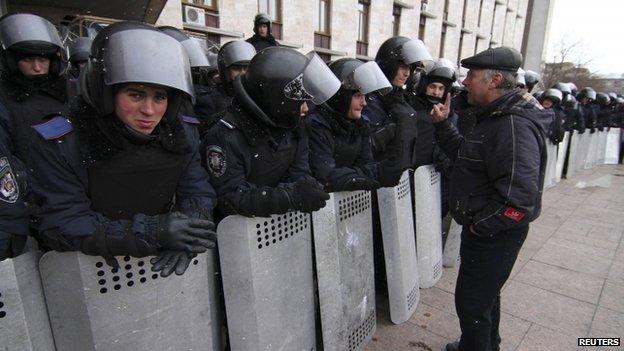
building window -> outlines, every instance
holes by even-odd
[[[440,44],[439,55],[437,56],[441,58],[444,57],[445,44],[446,38],[447,26],[443,24],[442,26]]]
[[[315,47],[324,48],[329,49],[331,40],[330,25],[330,20],[331,16],[330,11],[330,0],[317,0],[318,15],[315,18],[315,32],[314,36],[315,42]]]
[[[370,0],[360,0],[358,3],[358,37],[356,45],[356,54],[366,56],[368,53],[368,45],[369,23],[369,18]]]
[[[280,0],[258,0],[258,12],[268,14],[272,21],[272,32],[273,36],[277,39],[282,39],[282,1]],[[211,1],[217,1],[213,0]]]
[[[466,26],[466,17],[468,9],[468,4],[469,0],[464,0],[462,16],[462,28],[465,28]]]
[[[427,18],[426,17],[421,15],[420,17],[418,34],[418,38],[423,41],[424,41],[425,33],[426,22]]]
[[[401,12],[402,8],[398,5],[394,5],[393,7],[393,11],[392,30],[393,36],[398,36],[400,33],[400,26]]]

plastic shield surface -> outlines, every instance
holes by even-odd
[[[370,192],[366,191],[332,193],[326,206],[313,214],[315,255],[317,272],[320,309],[324,350],[361,350],[371,340],[376,328],[373,242]]]
[[[596,131],[595,133],[591,134],[587,143],[587,151],[583,168],[586,169],[591,169],[595,165],[596,161],[596,150],[598,145],[598,141],[600,132]]]
[[[441,177],[432,164],[418,167],[414,173],[414,190],[415,208],[414,208],[416,227],[416,243],[418,264],[418,268],[420,276],[420,288],[428,288],[434,286],[441,276],[443,263],[442,258],[441,195],[440,183]]]
[[[390,311],[390,318],[393,323],[398,324],[408,321],[416,309],[420,298],[418,264],[416,256],[415,237],[413,221],[413,212],[411,203],[409,171],[405,171],[396,187],[388,188],[381,188],[377,190],[380,221],[381,225]]]
[[[431,70],[435,63],[432,57],[427,49],[425,45],[421,40],[417,39],[413,39],[406,42],[402,45],[401,54],[403,57],[405,63],[409,65],[418,62],[422,62],[424,66],[426,71]]]
[[[579,139],[577,147],[575,161],[575,167],[574,172],[578,171],[584,168],[586,158],[588,153],[589,143],[591,136],[588,130],[584,133],[579,135]]]
[[[210,64],[204,50],[200,44],[199,39],[195,38],[190,38],[181,42],[189,58],[191,67],[206,67],[210,66]]]
[[[31,14],[21,13],[5,17],[0,23],[0,42],[3,48],[7,49],[16,43],[28,41],[40,41],[50,43],[62,49],[63,47],[57,31],[53,24],[41,17]]]
[[[455,222],[449,214],[445,220],[445,222],[448,221],[448,225],[447,236],[446,242],[444,246],[443,259],[443,267],[455,267],[460,261],[459,253],[460,251],[462,226]]]
[[[605,158],[607,140],[608,134],[609,132],[606,130],[602,132],[599,132],[598,140],[596,152],[596,164],[604,164]]]
[[[608,132],[605,150],[605,164],[617,164],[618,162],[619,153],[623,151],[620,148],[621,128],[610,128],[612,129]]]
[[[546,140],[547,154],[547,161],[545,175],[544,184],[544,188],[548,188],[555,185],[556,171],[557,153],[558,155],[557,149],[557,145],[552,143],[550,140]]]
[[[392,86],[375,61],[370,61],[358,67],[353,71],[348,80],[346,86],[348,89],[357,90],[364,94],[367,94],[379,90],[380,94],[385,94],[392,90]]]
[[[223,60],[226,67],[228,67],[234,64],[248,64],[251,59],[256,55],[256,51],[253,45],[245,41],[239,40],[241,41],[234,41],[228,44],[222,52]]]
[[[55,351],[54,342],[50,326],[38,267],[38,262],[42,252],[31,251],[12,259],[7,259],[0,262],[0,350]]]
[[[335,94],[339,90],[341,83],[331,71],[327,65],[323,61],[316,53],[310,51],[307,55],[309,62],[303,73],[303,84],[304,88],[312,97],[312,102],[317,105],[322,104]]]
[[[189,96],[194,97],[194,89],[192,83],[189,58],[185,50],[177,40],[161,32],[144,29],[133,29],[114,33],[110,36],[104,56],[105,74],[105,84],[110,85],[121,83],[134,82],[156,84],[186,92]]]
[[[570,141],[571,133],[569,132],[565,132],[563,140],[559,143],[558,147],[556,167],[555,176],[555,180],[557,183],[561,180],[563,173],[563,169],[566,157],[566,154],[570,145]]]
[[[228,216],[218,225],[218,243],[231,350],[313,350],[316,346],[314,288],[310,216],[299,212],[291,212],[283,215],[274,215],[268,218],[248,218],[240,216]]]
[[[79,351],[98,350],[196,350],[210,348],[220,350],[218,323],[212,320],[215,297],[207,277],[214,277],[214,272],[207,272],[207,254],[198,255],[182,276],[172,275],[164,279],[150,271],[149,257],[139,259],[119,256],[120,269],[110,268],[101,257],[89,256],[74,252],[48,252],[40,260],[40,269],[52,328],[57,350]]]

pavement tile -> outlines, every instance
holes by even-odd
[[[455,302],[454,298],[454,294],[435,287],[427,289],[421,289],[421,294],[420,303],[433,307],[437,309],[456,316]]]
[[[577,337],[567,335],[562,333],[533,323],[521,343],[515,351],[564,351],[577,350]]]
[[[519,345],[528,331],[532,323],[528,321],[519,318],[507,313],[501,312],[501,318],[499,328],[499,332],[502,340],[500,347],[501,350],[515,350]]]
[[[373,339],[364,349],[370,351],[386,351],[390,350],[397,351],[435,351],[442,350],[446,344],[455,340],[442,338],[428,330],[418,327],[410,323],[404,323],[400,325],[395,325],[385,318],[378,318],[377,329]]]
[[[424,303],[421,303],[416,310],[408,322],[423,329],[428,330],[437,335],[450,340],[456,339],[461,335],[458,317],[455,315],[439,309],[430,306]]]
[[[624,283],[624,260],[616,260],[618,259],[614,260],[612,266],[611,266],[607,277],[608,279],[606,280],[614,281],[618,283]]]
[[[443,271],[442,276],[438,282],[436,283],[435,287],[441,289],[450,293],[454,293],[457,278],[458,270],[458,266],[451,268],[444,268]],[[421,292],[425,290],[423,289]]]
[[[531,260],[523,268],[513,279],[520,282],[590,303],[597,304],[599,300],[605,279],[555,266],[550,265]]]
[[[615,282],[608,279],[605,283],[599,302],[599,306],[613,310],[624,314],[624,284]]]
[[[611,266],[611,258],[606,258],[601,255],[599,256],[588,254],[586,249],[589,245],[584,245],[580,248],[577,243],[569,242],[564,245],[561,244],[562,239],[550,238],[532,259],[540,262],[558,266],[564,268],[570,269],[575,271],[590,274],[602,278],[606,278],[609,274],[609,270]],[[575,246],[570,244],[577,244]]]
[[[589,334],[592,337],[617,337],[624,338],[624,313],[619,312],[608,309],[602,307],[598,307]]]
[[[584,254],[596,257],[607,259],[613,259],[615,255],[617,248],[617,243],[615,243],[609,247],[605,248],[597,247],[580,243],[565,239],[559,238],[550,238],[548,241],[549,243],[565,247],[573,252],[580,252]]]
[[[512,314],[514,316],[573,335],[585,335],[589,329],[595,309],[594,305],[516,281],[511,281],[508,288],[503,291],[502,296],[501,309],[505,312]]]
[[[518,256],[515,262],[509,278],[508,281],[515,278],[515,277],[523,268],[530,260],[530,256],[524,255],[528,252],[524,251],[525,252],[521,251],[521,252]],[[507,286],[507,284],[505,284],[502,289],[503,291]]]
[[[553,238],[565,239],[574,242],[595,247],[599,248],[612,249],[615,243],[614,242],[601,239],[598,239],[594,237],[589,237],[587,233],[585,234],[576,234],[576,233],[560,229],[553,234]]]

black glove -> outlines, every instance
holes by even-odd
[[[168,214],[159,216],[159,225],[157,235],[157,243],[165,250],[184,251],[194,253],[200,253],[204,252],[208,249],[214,248],[217,240],[214,223],[210,220],[189,218],[185,215],[179,212],[173,212]]]
[[[373,144],[376,149],[380,151],[384,151],[388,143],[395,138],[397,125],[391,122],[385,125],[377,131],[373,132],[371,136]]]
[[[347,180],[344,186],[344,191],[371,190],[375,190],[380,187],[380,183],[376,180],[365,177],[355,177]]]
[[[311,179],[301,179],[296,182],[293,185],[289,190],[289,194],[291,198],[294,209],[303,212],[307,212],[307,213],[316,211],[324,207],[327,201],[330,197],[323,188],[323,186],[316,181]]]
[[[175,271],[175,275],[183,275],[193,258],[198,255],[195,253],[189,253],[182,251],[163,251],[149,261],[152,265],[151,271],[156,272],[160,272],[161,277],[166,277]]]

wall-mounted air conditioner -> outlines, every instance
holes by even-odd
[[[191,24],[201,26],[206,26],[205,15],[205,10],[201,8],[185,5],[184,6],[184,23]]]

